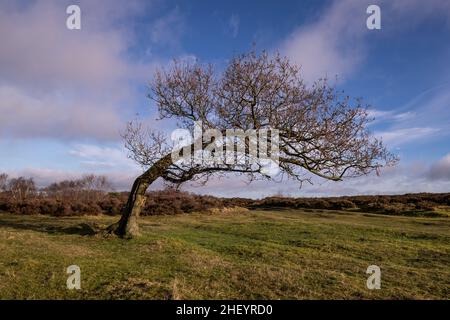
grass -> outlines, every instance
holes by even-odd
[[[118,217],[87,217],[59,218],[43,216],[23,216],[0,214],[0,298],[5,299],[450,299],[450,221],[445,218],[425,218],[314,210],[286,210],[282,211],[251,211],[236,213],[197,214],[147,217],[141,219],[142,233],[141,238],[130,240],[84,235],[89,229],[81,223],[93,223],[105,226]],[[366,289],[367,267],[373,264],[380,266],[382,271],[382,287],[379,291]],[[67,290],[66,285],[66,267],[73,264],[81,267],[81,290]]]

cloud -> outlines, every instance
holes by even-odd
[[[66,99],[52,93],[41,94],[35,97],[17,87],[5,86],[0,86],[0,109],[2,113],[0,120],[0,138],[15,137],[24,138],[47,137],[61,139],[71,139],[92,138],[100,140],[116,140],[119,136],[119,131],[122,126],[121,113],[114,105],[104,104],[80,97],[75,99]]]
[[[381,2],[382,6],[385,6],[391,10],[395,15],[383,15],[385,20],[391,27],[404,28],[406,24],[410,26],[419,25],[431,18],[440,17],[438,16],[445,18],[450,23],[450,2],[446,0],[428,0],[425,5],[424,2],[420,0],[401,0],[393,1],[385,0]],[[406,19],[400,24],[397,17],[401,15]],[[450,27],[449,23],[446,27]]]
[[[450,181],[450,153],[432,165],[428,173],[428,177],[432,180],[443,180]]]
[[[325,76],[333,77],[336,75],[345,76],[354,71],[355,67],[363,61],[364,54],[364,48],[362,44],[362,40],[364,36],[365,19],[348,19],[348,17],[364,16],[365,10],[364,3],[352,1],[344,0],[333,2],[329,8],[321,15],[317,21],[313,22],[308,25],[300,27],[295,30],[285,39],[281,45],[281,51],[292,59],[291,60],[302,67],[303,77],[308,81],[313,81]]]
[[[411,111],[401,112],[400,113],[393,111],[386,111],[374,109],[369,109],[368,114],[369,118],[373,118],[375,119],[371,124],[377,123],[381,121],[385,122],[388,121],[403,121],[414,118],[416,115],[416,113]]]
[[[145,1],[79,1],[82,11],[82,31],[68,31],[65,26],[65,8],[71,1],[41,1],[26,2],[1,1],[0,6],[0,35],[2,42],[0,53],[0,139],[11,136],[31,139],[44,137],[60,140],[100,140],[108,143],[108,147],[81,143],[69,146],[71,156],[79,160],[80,168],[69,172],[42,168],[28,168],[14,171],[16,175],[34,175],[41,185],[57,180],[80,176],[83,170],[107,174],[115,181],[116,189],[127,190],[140,171],[128,160],[122,150],[108,142],[117,140],[124,121],[135,113],[133,106],[135,94],[132,84],[138,82],[144,84],[155,65],[165,63],[165,58],[153,55],[157,46],[176,48],[185,28],[182,14],[177,7],[161,17],[147,21],[145,27],[150,54],[136,59],[129,55],[139,40],[135,23],[144,21],[136,18],[153,11],[148,9],[152,4]],[[305,26],[297,28],[283,40],[280,48],[302,67],[305,77],[309,82],[325,75],[332,77],[336,74],[346,77],[356,71],[365,60],[371,33],[365,27],[366,9],[368,2],[343,0],[334,2]],[[221,195],[258,197],[279,192],[295,195],[329,195],[367,193],[397,193],[417,191],[441,191],[450,190],[447,177],[448,159],[444,158],[429,167],[425,165],[404,165],[384,170],[381,177],[371,176],[340,183],[318,181],[314,186],[305,186],[301,190],[292,181],[281,184],[258,182],[248,186],[239,178],[216,180],[204,188],[191,188],[190,190]],[[450,119],[450,92],[446,86],[423,94],[395,112],[375,110],[375,116],[389,123],[386,129],[378,132],[390,145],[400,145],[427,138],[448,135]],[[450,2],[443,0],[430,1],[425,4],[417,0],[381,2],[383,34],[404,31],[406,24],[412,28],[426,19],[440,15],[450,17]],[[234,38],[239,34],[240,16],[233,14],[228,21],[229,32]]]
[[[237,37],[239,30],[240,23],[240,19],[239,15],[235,14],[232,14],[229,19],[228,22],[228,27],[230,31],[232,37],[235,38]]]
[[[443,16],[450,20],[450,2],[443,0],[430,0],[425,4],[420,0],[375,1],[381,8],[382,30],[367,30],[366,22],[367,16],[366,10],[369,5],[374,3],[370,0],[357,1],[353,0],[340,0],[331,2],[316,18],[305,25],[300,26],[295,29],[283,40],[279,46],[280,51],[286,55],[294,62],[301,66],[304,79],[309,82],[325,77],[333,78],[337,76],[344,80],[356,71],[362,65],[368,53],[368,42],[375,33],[381,33],[385,38],[398,33],[408,31],[428,19],[439,16]]]
[[[380,132],[375,133],[375,136],[379,136],[382,137],[383,141],[390,146],[396,146],[408,143],[415,142],[420,139],[428,138],[432,135],[437,134],[440,130],[435,128],[429,127],[413,127],[409,128],[397,129]]]
[[[397,194],[425,192],[450,192],[450,154],[430,165],[421,162],[407,163],[401,163],[394,167],[383,168],[379,176],[375,174],[346,180],[341,182],[334,182],[313,177],[313,185],[305,184],[300,188],[300,184],[292,180],[284,180],[276,182],[261,180],[250,183],[243,177],[231,175],[224,177],[214,177],[209,180],[207,185],[203,186],[195,183],[188,183],[182,186],[183,190],[200,194],[208,194],[226,197],[242,197],[259,198],[279,194],[297,197],[301,196],[312,197],[352,195]],[[89,172],[94,172],[105,175],[109,178],[116,190],[128,191],[140,171],[137,167],[129,166],[119,150],[100,149],[93,146],[79,146],[74,149],[73,156],[80,157],[82,162],[88,159],[93,159],[96,164],[94,169],[88,165],[79,170],[68,171],[45,168],[28,168],[7,172],[13,177],[21,176],[33,177],[39,186],[46,186],[52,182],[70,179],[76,179]],[[156,190],[164,187],[163,181],[160,179],[151,185],[150,190]],[[116,156],[114,163],[107,157],[101,157],[102,150]],[[108,165],[101,164],[104,159]]]
[[[416,0],[378,1],[374,2],[381,7],[382,29],[373,31],[366,28],[366,7],[374,1],[361,1],[344,0],[333,1],[309,21],[293,30],[278,46],[281,52],[289,57],[302,68],[302,74],[306,81],[310,83],[324,76],[331,77],[338,75],[339,79],[345,80],[361,69],[369,55],[370,42],[374,37],[388,41],[396,41],[396,38],[419,29],[422,23],[443,18],[450,22],[450,2],[445,0],[432,0],[425,3]],[[396,148],[411,147],[415,142],[429,143],[450,136],[450,92],[448,83],[428,90],[422,93],[403,106],[396,106],[390,110],[370,110],[369,117],[375,117],[375,121],[371,123],[371,129],[375,128],[375,135],[382,138],[388,148]],[[404,190],[410,190],[405,181]],[[448,22],[445,27],[450,27]]]
[[[178,7],[175,8],[165,15],[159,18],[151,24],[149,28],[150,32],[150,37],[152,42],[161,45],[176,47],[179,45],[180,39],[183,33],[185,28],[184,21],[183,17]]]
[[[0,119],[0,138],[18,137],[25,138],[52,138],[60,140],[90,139],[100,141],[113,141],[119,139],[119,131],[123,126],[138,111],[135,106],[138,98],[136,83],[143,85],[149,80],[155,67],[166,62],[165,57],[153,56],[149,59],[133,59],[130,55],[130,50],[138,39],[133,21],[145,12],[150,3],[146,1],[80,1],[82,25],[80,30],[67,30],[66,25],[66,7],[72,2],[39,0],[22,4],[10,1],[0,3],[0,36],[2,43],[0,54],[0,111],[3,115]],[[164,35],[154,39],[153,46],[163,45],[165,39],[173,39],[172,29],[167,29]],[[170,15],[157,21],[157,25],[172,19]]]
[[[429,141],[435,138],[441,138],[450,135],[450,128],[448,124],[450,123],[450,94],[448,90],[450,83],[446,83],[436,87],[426,90],[415,97],[403,106],[398,107],[394,111],[370,110],[369,117],[375,117],[375,121],[371,125],[377,125],[382,122],[387,128],[382,131],[375,132],[375,136],[380,136],[390,146],[395,146],[427,139]]]
[[[397,194],[424,192],[450,192],[450,154],[442,159],[430,165],[421,162],[401,163],[394,167],[387,167],[382,169],[379,176],[373,173],[369,175],[337,182],[325,180],[313,177],[313,186],[307,183],[302,186],[296,181],[284,179],[280,182],[262,181],[255,181],[249,184],[242,178],[235,177],[223,178],[214,178],[205,186],[189,184],[184,186],[184,190],[204,194],[210,194],[227,197],[243,197],[260,198],[280,194],[285,196],[302,197],[314,197],[356,195]]]
[[[3,116],[0,120],[0,131],[3,137],[53,137],[59,139],[93,138],[101,140],[117,139],[121,115],[118,103],[121,99],[129,98],[129,87],[125,84],[130,78],[132,67],[122,56],[127,47],[127,41],[124,33],[105,28],[107,20],[102,18],[104,11],[93,12],[90,2],[80,4],[82,12],[82,30],[68,30],[65,25],[66,14],[64,2],[36,1],[21,6],[8,3],[0,5],[0,36],[2,43],[0,54],[0,110]],[[93,14],[99,14],[99,25],[92,18]]]
[[[24,6],[1,8],[0,13],[0,36],[2,40],[2,49],[0,53],[1,81],[11,81],[34,88],[46,89],[50,86],[54,88],[63,88],[69,85],[86,88],[107,88],[130,76],[130,66],[122,56],[127,48],[127,36],[125,32],[109,29],[95,25],[95,21],[90,17],[96,14],[102,15],[102,11],[93,12],[87,2],[81,6],[82,18],[82,30],[67,30],[65,23],[66,16],[64,2],[36,1]],[[110,20],[111,24],[115,22]]]
[[[134,172],[140,168],[131,160],[126,155],[126,149],[119,147],[109,147],[86,144],[76,144],[69,152],[70,155],[81,160],[81,163],[87,167],[93,169],[116,169],[120,168],[124,170],[129,170]]]

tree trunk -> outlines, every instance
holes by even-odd
[[[113,233],[121,237],[129,239],[139,235],[139,230],[138,219],[141,212],[145,205],[146,199],[146,191],[151,184],[161,176],[171,163],[170,153],[169,155],[161,159],[143,174],[136,179],[129,195],[125,209],[120,220],[107,228],[108,233]]]

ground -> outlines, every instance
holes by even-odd
[[[125,240],[90,234],[91,228],[84,224],[106,226],[118,218],[103,216],[60,218],[45,216],[25,216],[0,214],[0,298],[5,299],[378,299],[450,299],[450,220],[446,218],[420,218],[318,210],[216,212],[212,214],[188,214],[172,216],[156,216],[141,218],[142,235],[139,239]],[[369,290],[366,286],[368,265],[378,265],[381,269],[381,290]],[[74,264],[81,268],[81,290],[68,290],[66,268]]]

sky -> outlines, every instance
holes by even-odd
[[[222,196],[261,197],[278,194],[289,196],[327,196],[365,194],[393,194],[417,192],[450,192],[450,0],[416,0],[260,1],[254,0],[238,1],[88,0],[82,1],[0,0],[0,171],[13,176],[31,176],[40,187],[55,181],[80,177],[84,173],[103,174],[109,176],[117,190],[127,190],[142,169],[127,158],[120,135],[127,122],[138,117],[154,129],[169,132],[176,127],[172,120],[157,121],[156,107],[146,96],[155,69],[167,66],[174,59],[213,63],[220,71],[232,56],[252,49],[279,52],[300,66],[306,84],[325,76],[335,80],[337,87],[353,97],[361,97],[371,106],[370,113],[375,119],[368,129],[376,136],[382,138],[387,147],[401,159],[397,166],[382,170],[380,176],[371,175],[341,182],[314,180],[314,184],[300,186],[292,181],[272,182],[258,181],[248,185],[242,177],[230,176],[210,181],[206,186],[184,185],[185,190]],[[377,4],[381,10],[381,29],[369,30],[366,25],[367,6]],[[81,8],[81,30],[68,30],[66,7],[74,4]],[[158,182],[151,188],[159,188],[163,185]]]

